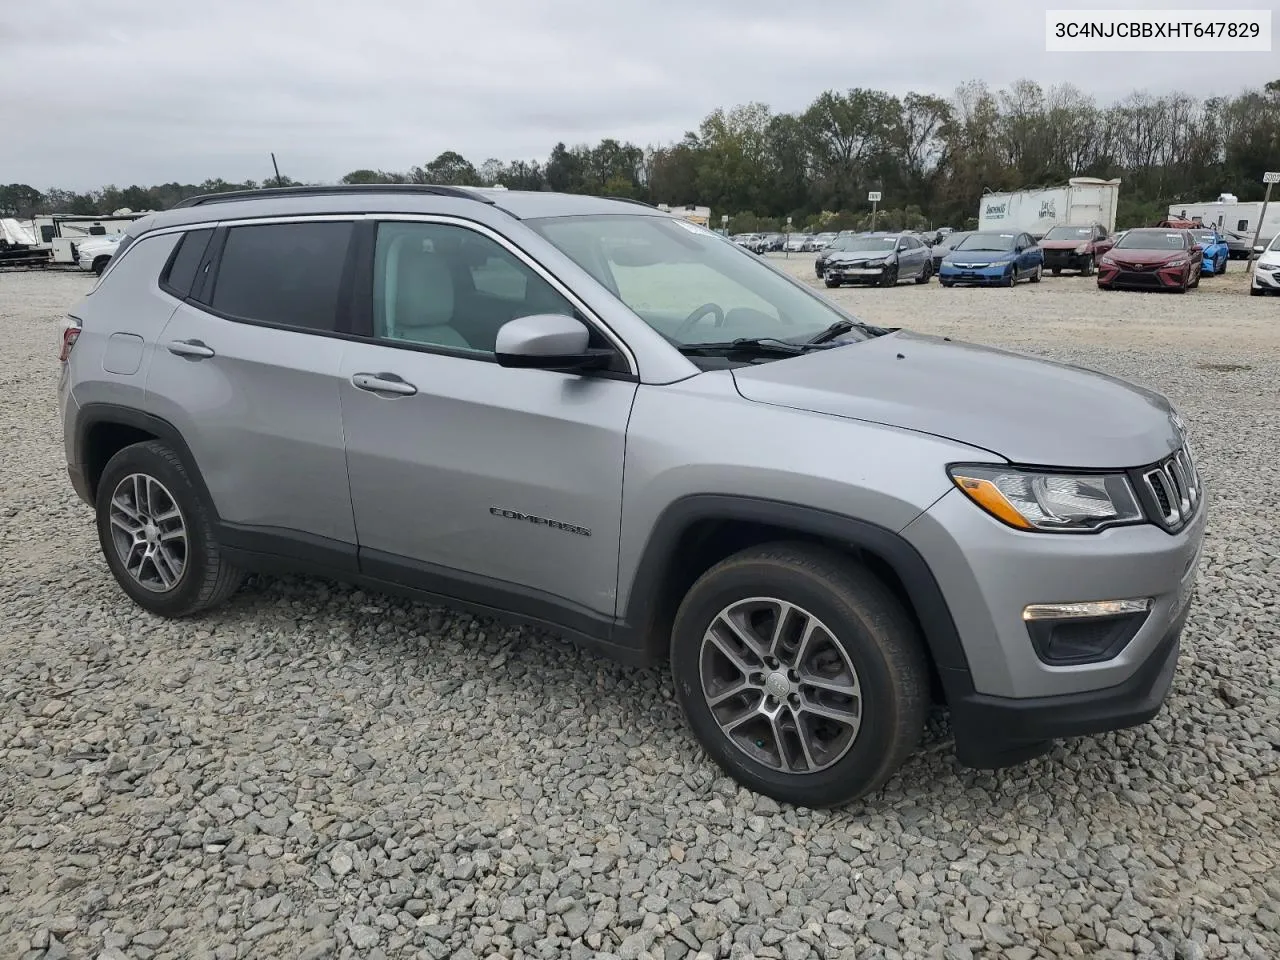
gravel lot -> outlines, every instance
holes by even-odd
[[[91,281],[75,274],[0,273],[0,371],[3,381],[0,546],[0,956],[22,958],[592,957],[973,958],[1280,957],[1280,485],[1280,300],[1245,296],[1245,274],[1235,271],[1185,296],[1098,292],[1091,281],[1065,277],[1007,291],[914,287],[833,292],[867,319],[1022,349],[1131,377],[1168,393],[1190,421],[1214,516],[1176,684],[1164,713],[1141,729],[1066,743],[1034,763],[994,774],[958,769],[939,718],[921,751],[878,797],[837,812],[804,813],[746,793],[718,775],[684,730],[664,671],[623,669],[551,637],[309,579],[253,581],[228,608],[198,621],[170,623],[144,616],[119,593],[98,553],[91,516],[66,483],[54,405],[56,321]],[[812,277],[812,256],[793,256],[786,267]]]

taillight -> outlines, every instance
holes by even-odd
[[[59,360],[64,363],[68,360],[71,352],[82,330],[82,324],[77,318],[68,318],[63,330]]]

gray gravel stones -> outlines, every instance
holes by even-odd
[[[0,274],[0,437],[0,617],[0,954],[21,959],[200,960],[444,957],[829,958],[1273,958],[1280,955],[1280,502],[1274,477],[1280,430],[1280,302],[1221,291],[1239,278],[1230,274],[1182,298],[1100,293],[1073,277],[1001,292],[920,287],[833,292],[869,320],[1015,347],[1131,376],[1169,393],[1186,416],[1214,499],[1198,595],[1169,704],[1151,725],[1061,745],[1041,761],[995,773],[958,769],[948,747],[945,716],[933,718],[925,745],[879,796],[841,811],[802,812],[744,792],[709,765],[683,727],[665,674],[619,667],[541,633],[302,578],[256,580],[224,610],[200,619],[168,623],[139,613],[115,588],[98,553],[91,517],[66,484],[54,403],[54,323],[90,281],[74,275]]]

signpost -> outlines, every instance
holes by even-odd
[[[1263,173],[1263,181],[1266,186],[1263,203],[1253,241],[1251,245],[1250,254],[1250,260],[1257,256],[1255,249],[1259,244],[1260,234],[1265,218],[1271,194],[1272,187],[1275,183],[1280,182],[1280,171],[1271,171]]]
[[[727,236],[727,226],[729,219],[728,215],[722,215],[721,219],[722,229],[722,233]]]
[[[872,205],[872,214],[871,231],[875,231],[877,212],[877,206],[882,198],[882,191],[869,191],[868,198]]]
[[[784,257],[789,260],[789,241],[791,232],[791,228],[793,220],[793,216],[787,216],[787,228],[785,233],[784,246]]]

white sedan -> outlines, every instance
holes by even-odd
[[[1250,295],[1259,296],[1269,293],[1280,293],[1280,233],[1265,247],[1255,247],[1254,251],[1259,253],[1259,258],[1254,265],[1250,287]]]

